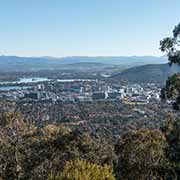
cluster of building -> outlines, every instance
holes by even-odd
[[[79,101],[84,101],[103,100],[121,100],[127,103],[148,103],[154,101],[159,101],[160,99],[160,88],[159,88],[154,84],[143,85],[135,84],[131,84],[131,85],[115,87],[115,88],[108,86],[107,87],[105,91],[101,91],[89,93],[85,93],[78,96]]]
[[[162,89],[155,84],[142,84],[144,85],[136,84],[131,84],[124,86],[113,84],[110,85],[103,81],[82,81],[84,82],[79,81],[77,82],[73,81],[71,82],[54,82],[38,83],[33,86],[26,88],[21,88],[6,90],[0,90],[0,99],[19,100],[23,100],[46,101],[53,101],[74,102],[72,103],[79,102],[87,102],[104,100],[115,101],[115,100],[119,101],[123,101],[126,103],[148,103],[152,101],[160,101],[160,90]]]

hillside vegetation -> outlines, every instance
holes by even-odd
[[[170,76],[175,73],[180,71],[180,69],[178,66],[174,66],[176,65],[170,67],[168,64],[150,64],[152,65],[147,65],[130,68],[123,71],[112,76],[111,78],[116,80],[123,79],[127,80],[132,83],[164,83],[167,79]]]

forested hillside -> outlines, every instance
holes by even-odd
[[[114,75],[110,78],[118,80],[119,79],[125,79],[132,83],[165,83],[165,82],[169,76],[180,71],[180,69],[178,66],[172,65],[174,66],[170,66],[167,64],[162,64],[156,65],[158,64],[154,64],[150,65],[147,65],[130,68],[125,70],[120,73]]]

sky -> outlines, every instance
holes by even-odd
[[[52,56],[56,57],[71,56],[131,56],[135,55],[139,56],[149,55],[158,56],[162,55],[159,49],[159,41],[165,37],[170,36],[175,25],[177,25],[180,21],[180,0],[0,0],[0,54],[6,55],[29,56]]]

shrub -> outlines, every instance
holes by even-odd
[[[112,169],[111,167],[107,165],[101,166],[87,162],[88,161],[77,160],[73,160],[75,161],[71,161],[67,162],[62,173],[56,176],[51,175],[49,179],[52,180],[115,180],[114,176],[113,175]]]

